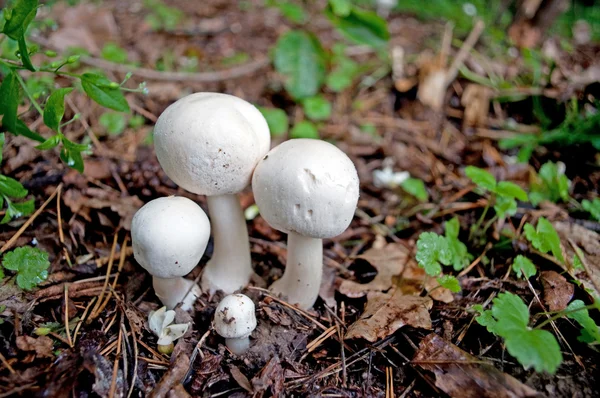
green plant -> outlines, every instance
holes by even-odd
[[[277,137],[282,135],[288,132],[289,126],[289,119],[287,115],[283,109],[275,108],[257,107],[265,118],[272,136]]]
[[[534,328],[529,327],[530,319],[529,309],[520,297],[511,293],[501,293],[493,301],[492,310],[484,310],[481,305],[476,305],[471,308],[479,313],[475,320],[481,325],[486,327],[488,331],[503,338],[507,351],[514,357],[526,368],[532,367],[539,372],[555,373],[562,361],[562,356],[559,344],[553,334],[540,328],[541,324]]]
[[[112,62],[119,63],[126,63],[128,59],[128,54],[126,50],[122,48],[116,43],[108,42],[110,43],[105,44],[101,52],[101,56],[105,59]]]
[[[17,273],[16,281],[18,286],[25,290],[31,290],[48,277],[48,268],[50,264],[48,260],[48,253],[37,248],[23,246],[5,254],[2,261],[2,265],[5,269],[13,271]]]
[[[491,205],[495,211],[495,216],[488,221],[481,233],[484,234],[494,221],[516,214],[517,208],[517,204],[516,200],[527,201],[528,197],[527,193],[517,185],[508,181],[503,181],[497,182],[494,176],[485,170],[472,166],[465,167],[465,174],[476,184],[478,193],[485,195],[486,194],[490,195],[488,202],[477,223],[472,226],[470,237],[479,229]]]
[[[534,178],[531,184],[531,189],[530,198],[532,203],[536,206],[545,200],[555,203],[559,201],[568,202],[570,198],[569,193],[570,180],[566,177],[564,164],[559,163],[548,162],[541,166],[539,173]]]
[[[567,313],[567,317],[578,322],[581,327],[581,334],[578,338],[578,340],[589,344],[594,343],[600,343],[600,329],[589,315],[588,310],[582,300],[575,300],[567,306],[565,312]]]
[[[426,201],[429,196],[425,184],[422,179],[410,177],[403,181],[400,185],[403,190],[416,198],[421,201]]]
[[[154,30],[173,30],[180,24],[184,17],[184,13],[180,10],[176,8],[167,6],[162,0],[144,0],[143,5],[149,12],[145,18],[145,22]]]
[[[531,223],[526,223],[524,227],[524,232],[527,239],[532,245],[536,249],[544,253],[552,252],[553,256],[560,261],[564,263],[565,262],[560,245],[560,239],[554,227],[547,219],[540,217],[537,223],[537,227],[535,229]]]
[[[65,97],[73,91],[74,87],[66,87],[52,90],[54,83],[53,76],[65,77],[80,85],[84,93],[97,103],[109,109],[124,112],[129,111],[129,106],[123,95],[123,91],[146,92],[143,83],[136,91],[123,87],[130,75],[121,83],[112,82],[102,75],[90,72],[79,74],[63,70],[67,66],[75,64],[79,61],[79,55],[70,55],[54,61],[46,60],[37,65],[32,64],[31,55],[38,52],[37,46],[28,46],[26,39],[28,28],[34,19],[39,5],[37,0],[16,0],[11,8],[3,8],[4,24],[1,31],[0,39],[7,43],[15,43],[18,50],[16,55],[8,55],[3,52],[0,58],[0,72],[3,76],[0,88],[0,113],[4,130],[16,135],[21,135],[41,143],[36,148],[42,150],[48,150],[60,146],[60,157],[68,166],[83,171],[83,154],[89,150],[89,146],[75,143],[66,138],[62,131],[62,127],[77,120],[79,115],[75,115],[69,120],[63,123],[65,112]],[[18,203],[13,200],[26,197],[27,192],[20,183],[6,176],[0,176],[0,193],[3,202],[7,202],[7,211],[2,221],[6,222],[12,218],[32,213],[33,209],[33,200]],[[42,116],[44,124],[53,131],[54,135],[46,138],[31,130],[22,119],[22,115],[18,111],[25,97],[29,101],[29,106]],[[56,52],[48,51],[43,54],[48,60],[57,57]],[[25,79],[21,75],[22,69],[30,72]]]
[[[301,121],[294,125],[294,126],[290,132],[290,138],[311,138],[316,139],[320,138],[317,128],[312,122],[306,121]]]
[[[113,112],[104,112],[100,117],[98,121],[101,126],[110,134],[115,135],[121,134],[125,130],[127,123],[125,115],[121,113]]]
[[[327,120],[330,117],[332,108],[331,103],[321,95],[316,96],[304,99],[302,103],[303,105],[304,111],[307,117],[312,120],[317,121]]]
[[[594,198],[593,201],[585,200],[583,200],[581,204],[583,209],[591,214],[592,218],[593,218],[597,221],[600,221],[600,198]]]
[[[529,279],[537,273],[537,269],[531,260],[526,257],[522,255],[518,255],[513,262],[512,268],[519,278],[524,277],[525,279]]]
[[[460,286],[457,279],[453,276],[449,275],[442,275],[442,265],[448,266],[452,265],[455,271],[461,270],[466,267],[472,258],[466,247],[458,238],[460,228],[458,219],[456,217],[446,223],[445,228],[445,237],[432,232],[427,232],[421,233],[417,242],[417,247],[416,260],[420,267],[424,269],[429,276],[436,277],[440,285],[449,289],[454,292],[460,291]]]
[[[4,224],[17,217],[30,215],[34,210],[34,199],[18,202],[16,200],[25,198],[28,194],[28,190],[24,188],[20,182],[12,178],[0,174],[0,208],[2,208],[6,202],[6,211],[4,216],[0,222],[0,224]],[[5,134],[0,132],[0,164],[2,161],[2,152],[5,141]],[[2,276],[0,273],[0,280]]]

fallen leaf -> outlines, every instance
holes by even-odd
[[[365,310],[361,317],[348,328],[345,339],[358,338],[363,338],[371,342],[374,342],[387,336],[404,326],[408,325],[416,328],[431,329],[432,326],[429,311],[432,307],[433,303],[429,297],[421,297],[413,295],[404,295],[401,290],[397,289],[390,294],[374,293],[369,294]]]
[[[22,351],[35,351],[38,356],[43,357],[53,357],[53,343],[52,339],[47,336],[41,336],[36,338],[29,336],[18,336],[16,339],[16,344],[18,348]]]
[[[352,281],[347,280],[343,281],[339,288],[339,292],[349,297],[355,298],[364,296],[371,292],[385,292],[394,286],[393,278],[401,273],[409,256],[409,249],[399,244],[395,244],[391,243],[380,249],[373,248],[367,251],[363,254],[356,257],[366,261],[377,270],[377,274],[373,280],[366,284],[362,284]]]
[[[566,255],[567,260],[572,260],[575,255],[575,251],[570,243],[571,242],[581,249],[584,255],[586,270],[576,270],[574,276],[583,284],[586,289],[591,289],[598,296],[600,296],[600,235],[597,233],[577,224],[566,222],[555,222],[553,224],[559,236]]]
[[[477,84],[468,84],[464,90],[461,99],[461,104],[465,107],[463,119],[464,126],[472,127],[485,126],[487,122],[488,118],[490,103],[490,99],[492,95],[492,90],[488,87]]]
[[[573,297],[574,291],[574,285],[570,283],[560,274],[554,271],[545,271],[541,273],[541,279],[544,295],[544,300],[551,311],[560,311],[565,309]]]
[[[230,372],[233,378],[238,384],[241,387],[250,393],[254,392],[252,385],[246,376],[241,372],[239,368],[234,365],[230,365]]]
[[[454,302],[454,294],[448,289],[440,286],[436,279],[427,275],[423,268],[419,267],[417,263],[414,259],[410,259],[406,265],[402,274],[396,284],[398,288],[402,290],[403,294],[408,295],[410,294],[419,295],[424,288],[434,300],[446,303]]]
[[[272,396],[281,396],[284,390],[284,372],[279,358],[276,356],[271,358],[265,366],[259,373],[259,374],[252,379],[253,390],[257,396],[261,396],[270,389]]]
[[[432,333],[424,338],[421,342],[412,363],[425,370],[433,372],[435,376],[435,385],[451,397],[470,398],[490,397],[498,398],[535,397],[543,395],[509,375],[500,371],[490,364],[483,363],[477,358],[460,349],[455,345],[446,341],[436,334]]]

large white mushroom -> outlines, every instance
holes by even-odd
[[[154,140],[157,157],[166,174],[178,185],[191,192],[207,196],[214,237],[214,253],[203,273],[201,285],[203,290],[212,293],[220,289],[229,294],[248,284],[253,272],[251,262],[247,228],[241,207],[236,194],[249,185],[254,167],[270,148],[270,135],[268,126],[262,114],[251,104],[237,97],[216,93],[196,93],[180,99],[166,109],[158,119],[154,132]]]
[[[156,295],[168,309],[172,309],[181,302],[183,311],[191,309],[196,299],[201,293],[200,288],[192,281],[182,277],[187,274],[198,264],[206,248],[210,234],[210,224],[208,218],[202,209],[193,201],[183,197],[172,196],[152,200],[137,211],[133,218],[131,231],[134,256],[138,263],[153,276],[153,285]]]
[[[272,149],[259,163],[255,170],[252,183],[255,200],[262,216],[272,227],[288,234],[288,245],[287,264],[283,276],[270,287],[272,291],[287,296],[290,303],[298,304],[300,308],[309,309],[317,299],[322,275],[322,239],[340,235],[349,225],[356,209],[359,193],[359,182],[357,172],[352,162],[343,152],[333,145],[324,141],[308,139],[295,139],[287,141]]]

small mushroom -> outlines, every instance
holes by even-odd
[[[192,281],[182,277],[187,274],[198,264],[206,248],[210,234],[210,224],[208,218],[202,209],[193,201],[183,197],[171,196],[153,200],[149,202],[136,212],[133,218],[131,231],[134,256],[138,263],[153,276],[153,285],[156,295],[168,309],[172,309],[181,302],[183,311],[191,309],[196,299],[201,293],[200,288]]]
[[[356,209],[359,193],[359,181],[356,169],[352,162],[343,152],[333,145],[324,141],[309,139],[294,139],[282,143],[270,151],[259,163],[255,170],[252,183],[255,200],[262,216],[274,228],[288,234],[288,249],[286,269],[282,277],[270,286],[270,290],[287,296],[289,302],[295,304],[304,309],[311,308],[318,296],[322,274],[323,255],[322,250],[322,239],[340,235],[349,225]]]
[[[233,294],[224,297],[217,307],[215,312],[214,323],[215,329],[218,334],[225,338],[226,345],[233,354],[240,355],[247,351],[250,345],[249,337],[256,327],[257,323],[255,313],[255,306],[252,300],[244,294]]]
[[[166,174],[177,184],[188,191],[206,196],[213,229],[214,241],[214,253],[204,270],[201,283],[202,289],[212,294],[219,289],[227,293],[232,293],[247,284],[253,274],[247,228],[242,209],[236,195],[250,183],[253,170],[258,162],[270,148],[270,135],[268,126],[262,114],[251,104],[237,97],[216,93],[195,93],[176,101],[161,114],[154,129],[154,140],[157,157]]]

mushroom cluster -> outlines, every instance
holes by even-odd
[[[270,133],[266,121],[258,109],[246,101],[230,95],[215,93],[195,93],[176,101],[161,114],[154,129],[154,140],[157,157],[165,173],[180,187],[192,193],[206,196],[211,221],[196,203],[183,197],[160,198],[149,202],[136,213],[132,225],[132,238],[135,258],[153,277],[153,285],[157,296],[169,310],[180,304],[183,310],[190,309],[201,291],[211,295],[220,289],[228,295],[218,307],[215,318],[215,326],[225,338],[232,352],[243,352],[248,346],[249,327],[240,334],[231,330],[241,324],[238,316],[231,316],[231,312],[240,308],[252,315],[244,327],[255,324],[254,305],[248,297],[232,294],[248,284],[253,274],[246,221],[237,195],[252,182],[254,198],[262,216],[273,228],[288,234],[288,252],[286,268],[282,277],[271,285],[270,290],[287,298],[289,302],[305,309],[312,307],[318,296],[322,273],[323,255],[322,239],[338,236],[349,226],[358,202],[359,186],[357,171],[351,160],[337,147],[324,141],[311,139],[295,139],[286,141],[270,150]],[[214,238],[214,252],[203,271],[199,288],[194,282],[184,278],[199,262],[206,248],[211,230]]]

